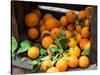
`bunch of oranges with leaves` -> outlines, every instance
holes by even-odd
[[[29,39],[33,39],[31,40],[37,39],[40,34],[41,43],[39,48],[35,46],[31,47],[28,51],[28,56],[36,62],[32,65],[39,66],[38,70],[40,70],[44,72],[62,72],[67,70],[70,68],[77,68],[78,66],[82,68],[86,68],[88,67],[90,62],[89,59],[89,53],[86,53],[89,52],[90,48],[91,40],[90,42],[91,34],[90,30],[91,22],[92,7],[87,7],[83,10],[80,10],[77,14],[73,11],[72,10],[67,12],[66,13],[65,15],[61,16],[60,20],[59,20],[52,15],[53,14],[48,13],[41,17],[42,14],[38,9],[34,10],[30,13],[25,16],[25,23],[29,29],[28,30],[28,35]],[[87,49],[87,52],[86,51]]]

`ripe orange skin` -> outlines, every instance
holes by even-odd
[[[86,19],[85,22],[85,26],[88,27],[90,26],[90,19]]]
[[[38,48],[34,46],[30,48],[29,49],[27,55],[28,53],[28,55],[31,59],[35,59],[38,58],[39,54],[39,48]]]
[[[53,39],[57,39],[59,36],[60,31],[59,28],[53,28],[51,31],[51,36]]]
[[[68,65],[67,61],[63,59],[59,59],[56,64],[56,66],[59,70],[61,72],[66,71],[68,69]]]
[[[90,34],[89,27],[83,27],[81,30],[81,32],[82,38],[86,38],[86,39],[90,38]]]
[[[40,27],[41,26],[44,25],[44,22],[42,18],[39,22]]]
[[[72,38],[73,36],[71,32],[70,31],[66,31],[66,33],[65,37],[68,38]]]
[[[35,28],[29,28],[28,31],[28,37],[31,39],[36,39],[38,37],[39,33],[37,29]]]
[[[86,17],[89,18],[90,18],[91,14],[92,16],[93,8],[91,7],[86,7],[85,9]]]
[[[79,59],[79,66],[82,68],[87,68],[89,65],[89,58],[86,56],[81,56]]]
[[[77,67],[79,62],[77,57],[73,55],[72,54],[69,58],[68,66],[71,68],[76,68]]]
[[[44,60],[41,64],[41,68],[39,68],[43,71],[46,71],[48,68],[53,66],[52,63],[52,61],[50,60]]]
[[[43,18],[44,22],[49,19],[54,17],[51,15],[53,14],[48,14],[50,13],[46,14],[45,14]]]
[[[80,25],[76,25],[76,31],[79,33],[81,33],[81,26]]]
[[[81,39],[79,45],[81,49],[84,49],[86,46],[90,41],[87,39]]]
[[[51,18],[45,21],[45,25],[46,29],[50,31],[51,30],[54,28],[58,27],[58,23],[56,19],[55,18]]]
[[[47,72],[59,72],[58,68],[54,67],[52,67],[48,69]]]
[[[41,18],[41,14],[40,10],[36,9],[32,11],[33,13],[37,15],[39,19]]]
[[[32,13],[30,13],[26,15],[25,18],[25,24],[29,27],[33,27],[37,26],[37,25],[39,21],[39,19],[37,15]]]
[[[67,30],[72,31],[74,31],[75,27],[76,26],[72,24],[68,24],[67,26]]]
[[[53,44],[53,39],[49,36],[47,36],[43,38],[42,41],[42,45],[44,48],[48,48],[48,46]]]
[[[41,38],[43,38],[45,36],[50,36],[51,35],[50,32],[51,31],[45,30],[44,29],[42,33],[41,31]]]
[[[77,17],[77,16],[74,11],[70,11],[66,13],[66,16],[67,20],[69,23],[73,23],[74,21]]]
[[[84,10],[81,10],[78,14],[78,19],[81,20],[85,19],[86,18],[86,14]]]
[[[75,47],[70,47],[69,51],[69,55],[76,55],[74,56],[79,57],[81,52],[80,48],[77,46],[73,46]]]
[[[62,16],[60,19],[61,26],[67,26],[68,22],[67,21],[66,16]]]

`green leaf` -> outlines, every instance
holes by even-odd
[[[46,49],[44,49],[41,45],[40,48],[40,55],[42,56],[46,56],[47,54],[46,53]]]
[[[87,55],[88,57],[90,49],[91,48],[86,48],[88,49],[84,49],[82,53],[81,54],[81,55],[85,55],[86,56]]]
[[[15,58],[16,61],[20,62],[24,62],[26,59],[26,57],[21,57],[20,55],[16,55]]]
[[[31,46],[31,42],[27,40],[25,40],[21,42],[21,47],[18,49],[17,54],[19,54],[27,51]]]
[[[32,65],[33,65],[33,69],[32,72],[37,72],[38,71],[40,67],[40,62],[41,64],[40,59],[35,59],[37,60],[34,60],[28,63]]]
[[[49,56],[46,56],[40,59],[43,61],[44,60],[50,60],[51,58],[51,56],[47,55]]]
[[[58,39],[54,41],[57,46],[61,49],[65,49],[67,47],[64,45],[70,41],[68,38],[61,38],[63,39]]]
[[[16,55],[14,53],[18,46],[18,44],[16,39],[13,35],[11,39],[12,49],[12,56]]]
[[[59,49],[55,47],[51,47],[49,46],[48,48],[52,53],[59,52]]]

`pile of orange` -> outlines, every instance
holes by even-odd
[[[68,53],[63,54],[55,63],[54,65],[52,60],[48,60],[42,61],[41,66],[41,70],[43,70],[45,72],[62,72],[68,70],[68,68],[77,68],[78,66],[82,68],[87,68],[89,65],[90,61],[88,56],[82,56],[81,53],[84,49],[89,48],[90,48],[90,45],[91,41],[90,42],[91,35],[90,28],[91,24],[90,19],[91,19],[92,9],[91,7],[88,7],[83,10],[79,11],[79,12],[77,15],[73,10],[66,12],[66,14],[62,16],[59,20],[52,15],[53,14],[48,13],[41,17],[42,13],[37,9],[33,10],[32,12],[27,14],[25,17],[25,24],[27,25],[28,29],[28,37],[33,40],[38,38],[38,36],[40,37],[42,45],[47,51],[48,56],[53,54],[48,50],[49,45],[50,46],[56,47],[54,40],[59,39],[60,32],[60,28],[63,27],[66,34],[65,33],[64,38],[68,38],[70,41],[66,44],[68,52]],[[35,59],[39,57],[39,48],[38,48],[34,46],[28,50],[28,55],[31,59]],[[76,23],[77,20],[80,23]]]

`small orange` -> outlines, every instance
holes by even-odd
[[[81,33],[81,26],[80,25],[76,25],[76,31],[79,33]]]
[[[51,36],[53,39],[57,39],[58,38],[60,33],[60,29],[58,28],[53,28],[51,31]]]
[[[87,39],[81,39],[79,45],[81,49],[84,49],[86,46],[90,41]]]
[[[68,11],[66,14],[67,21],[70,23],[73,23],[74,21],[77,17],[76,13],[73,11]]]
[[[70,47],[69,51],[69,55],[74,55],[78,57],[80,56],[81,51],[79,47],[77,46],[73,46],[75,47]]]
[[[28,31],[28,37],[31,39],[36,39],[38,37],[39,33],[37,29],[35,28],[29,28]]]
[[[51,18],[45,21],[45,26],[47,30],[50,30],[54,28],[58,27],[58,23],[56,19],[55,18]]]
[[[36,9],[32,11],[33,13],[37,15],[40,20],[41,16],[41,13],[39,9]]]
[[[53,44],[53,39],[49,36],[45,36],[42,40],[42,45],[44,48],[48,48],[48,46]]]
[[[48,69],[47,72],[59,72],[58,68],[54,67],[52,67]]]
[[[68,69],[68,65],[67,61],[61,58],[61,59],[58,60],[56,64],[56,66],[59,70],[61,72],[66,71]]]
[[[89,18],[90,18],[93,12],[93,8],[91,7],[86,7],[85,9],[86,17]]]
[[[73,36],[72,32],[68,31],[65,31],[66,33],[65,37],[68,38],[72,38]]]
[[[81,56],[79,59],[79,66],[82,68],[87,68],[89,65],[89,58],[86,56]]]
[[[67,21],[66,16],[62,16],[60,19],[61,26],[67,26],[68,22]]]
[[[35,59],[39,57],[39,48],[38,48],[34,46],[31,46],[33,47],[29,48],[27,55],[28,53],[28,55],[31,59]]]
[[[41,64],[40,70],[41,69],[43,71],[45,71],[49,68],[53,66],[52,63],[52,61],[50,60],[44,60]]]
[[[72,31],[74,31],[75,27],[76,26],[72,24],[68,24],[67,26],[67,30]]]
[[[90,19],[86,19],[85,22],[85,26],[89,27],[90,25]]]
[[[77,57],[73,55],[72,54],[69,58],[68,66],[71,68],[76,68],[78,66],[79,62]]]
[[[69,47],[73,47],[77,45],[77,40],[76,40],[73,38],[68,39],[70,40],[68,44]]]
[[[54,17],[52,16],[54,15],[47,13],[49,14],[45,14],[43,18],[44,22],[49,19]]]
[[[86,14],[84,10],[81,10],[78,14],[78,19],[81,20],[85,19],[86,18]]]
[[[28,13],[25,17],[25,24],[29,27],[33,27],[37,26],[37,25],[39,21],[39,19],[37,15],[33,13]]]
[[[89,27],[83,27],[81,30],[81,32],[82,38],[86,38],[86,39],[90,38],[90,34]]]

